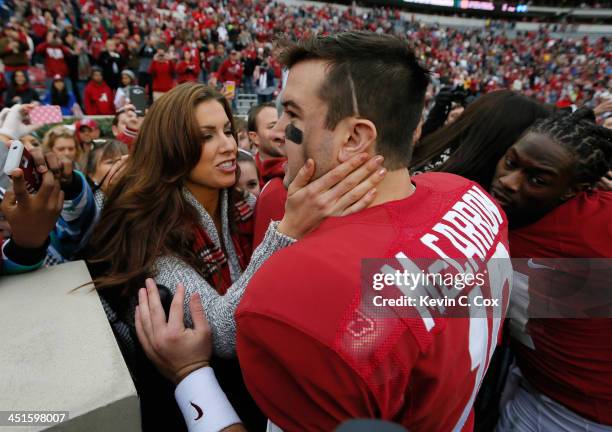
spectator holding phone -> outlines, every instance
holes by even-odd
[[[92,72],[91,79],[85,88],[84,93],[85,114],[90,115],[113,115],[115,111],[114,108],[114,102],[113,93],[111,89],[104,81],[102,71],[99,67],[93,67]]]
[[[11,237],[7,239],[0,239],[2,246],[1,274],[8,274],[21,273],[34,270],[43,264],[49,242],[49,234],[54,228],[63,206],[64,200],[64,194],[61,190],[59,182],[45,165],[40,165],[36,168],[42,176],[42,184],[36,194],[30,194],[26,188],[23,170],[19,168],[12,171],[13,191],[6,191],[0,208],[10,228]],[[1,145],[9,145],[8,140]]]
[[[53,105],[60,106],[63,116],[69,116],[73,115],[74,106],[77,105],[76,99],[74,93],[67,89],[65,79],[59,75],[54,75],[51,87],[43,99],[42,103],[45,105]]]
[[[256,67],[252,78],[255,84],[255,92],[258,96],[259,104],[272,101],[272,99],[277,87],[273,69],[267,61],[261,63],[261,65]]]
[[[228,59],[223,62],[220,67],[217,74],[219,81],[225,84],[228,82],[234,82],[235,88],[239,87],[242,81],[243,73],[243,66],[240,60],[240,55],[238,51],[232,50]]]
[[[174,61],[168,55],[164,46],[159,46],[148,71],[152,78],[153,98],[154,101],[170,90],[175,86],[174,76],[175,68]]]
[[[71,55],[71,51],[68,47],[64,45],[58,33],[54,31],[49,31],[46,37],[46,41],[37,46],[35,50],[36,54],[43,54],[45,59],[45,67],[47,78],[47,86],[50,86],[51,82],[56,80],[56,76],[60,75],[60,78],[65,78],[69,76],[68,64],[66,60],[69,55]]]
[[[123,60],[117,50],[117,43],[115,39],[108,39],[105,45],[106,49],[99,56],[98,63],[102,69],[104,80],[112,90],[116,90],[120,85],[121,77],[121,73],[124,64]]]
[[[95,216],[95,206],[92,192],[86,182],[84,174],[73,170],[72,160],[50,153],[44,155],[40,148],[30,148],[35,168],[42,176],[41,186],[35,195],[28,194],[25,187],[22,169],[13,170],[14,192],[7,192],[2,204],[2,210],[11,228],[13,238],[3,244],[3,273],[17,273],[33,270],[41,266],[44,260],[49,265],[62,262],[70,258],[77,248],[85,232],[90,228]],[[16,105],[0,115],[0,141],[6,145],[13,139],[20,139],[30,133],[40,125],[29,125],[24,122],[32,106]],[[54,235],[48,236],[52,230]]]
[[[198,81],[200,73],[200,66],[198,61],[193,55],[193,51],[189,49],[183,50],[183,60],[180,61],[177,66],[177,76],[179,84],[186,82],[194,82]]]
[[[6,106],[10,107],[16,104],[27,104],[39,101],[39,97],[37,92],[31,88],[27,74],[27,72],[22,70],[17,70],[12,75],[11,81],[6,93]]]
[[[0,274],[7,274],[21,273],[37,269],[42,265],[46,254],[49,234],[55,225],[63,204],[63,194],[60,189],[59,183],[48,168],[40,152],[32,151],[36,161],[35,168],[42,177],[42,183],[38,192],[34,195],[27,193],[23,170],[19,167],[11,172],[13,190],[8,190],[4,193],[0,209],[3,215],[3,232],[11,237],[0,236],[3,257],[0,261]],[[17,105],[9,110],[5,109],[0,117],[0,158],[3,168],[11,140],[18,139],[32,131],[36,127],[22,123],[25,110],[21,105]],[[7,185],[3,179],[2,184]]]

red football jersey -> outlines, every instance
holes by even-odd
[[[429,173],[414,178],[415,192],[406,199],[384,203],[345,217],[327,219],[313,232],[295,244],[274,254],[253,277],[237,310],[237,350],[247,389],[270,420],[285,431],[331,430],[348,418],[382,418],[402,424],[412,431],[432,431],[471,430],[473,425],[472,405],[496,344],[507,302],[512,271],[507,250],[507,222],[504,214],[489,196],[475,183],[451,174]],[[486,285],[500,293],[502,303],[494,316],[491,310],[484,318],[432,318],[426,308],[418,317],[381,317],[362,305],[361,272],[363,258],[386,258],[395,265],[400,259],[425,258],[438,267],[471,261],[478,271],[489,270]],[[492,257],[505,258],[501,267]]]
[[[525,378],[539,391],[586,418],[599,423],[612,425],[612,319],[526,319],[534,314],[531,302],[513,302],[513,316],[521,312],[519,304],[523,304],[524,317],[509,322],[518,364]],[[511,257],[516,258],[612,258],[612,192],[594,192],[581,194],[557,208],[532,225],[510,232]],[[516,268],[513,298],[527,298],[526,290],[543,293],[550,286],[552,293],[559,293],[560,301],[570,299],[568,290],[585,289],[583,274],[589,277],[589,289],[610,290],[610,276],[612,268],[601,260],[560,261],[556,263],[557,268],[552,275],[546,267],[553,267],[553,261],[536,261]]]

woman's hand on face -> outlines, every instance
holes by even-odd
[[[317,227],[328,216],[345,216],[367,208],[374,200],[376,193],[375,186],[386,176],[386,170],[382,168],[383,156],[371,156],[364,153],[356,156],[341,164],[318,179],[310,182],[315,170],[314,161],[309,159],[289,186],[284,217],[277,227],[278,231],[292,238],[299,239]]]

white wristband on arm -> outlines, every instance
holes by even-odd
[[[217,381],[212,367],[205,367],[192,372],[179,383],[175,391],[175,398],[190,432],[217,432],[232,425],[242,423]]]

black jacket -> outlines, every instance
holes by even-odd
[[[120,85],[121,72],[124,66],[124,62],[120,55],[116,53],[112,55],[107,51],[103,51],[100,56],[98,62],[99,65],[102,69],[104,81],[106,82],[111,89],[116,90]]]
[[[28,86],[20,91],[14,86],[10,86],[6,93],[5,103],[6,107],[10,107],[18,103],[22,104],[26,104],[35,101],[39,101],[39,96],[37,92],[29,86]],[[13,101],[14,97],[18,97],[21,99],[18,101]]]

